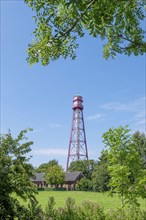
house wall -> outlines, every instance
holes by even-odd
[[[48,185],[48,183],[47,185],[45,181],[31,181],[38,187],[47,187]]]
[[[75,188],[77,181],[78,181],[83,177],[81,174],[80,177],[79,175],[75,181],[69,181],[65,182],[65,185],[64,185],[67,191],[74,190],[75,190]]]

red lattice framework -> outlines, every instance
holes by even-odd
[[[69,165],[71,162],[81,160],[88,160],[88,155],[86,138],[84,121],[83,112],[83,106],[82,104],[83,100],[81,96],[77,95],[73,97],[73,111],[72,124],[70,138],[68,151],[68,155],[67,162],[66,171],[68,171]]]

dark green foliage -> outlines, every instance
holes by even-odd
[[[82,179],[78,181],[76,185],[76,190],[85,191],[91,191],[92,189],[92,184],[91,180],[84,177],[85,178],[80,178]]]
[[[103,192],[109,190],[109,186],[108,185],[110,177],[109,175],[108,168],[108,160],[106,151],[102,151],[101,156],[99,159],[98,163],[97,164],[94,168],[92,175],[92,183],[93,189],[94,191]]]
[[[23,218],[21,215],[21,211],[20,214],[20,218],[18,219],[24,220],[28,219],[29,220],[44,220],[43,212],[40,205],[37,203],[39,202],[33,199],[31,199],[29,204],[28,205],[28,209],[27,214],[25,214]]]
[[[139,154],[143,161],[143,168],[145,168],[146,170],[146,135],[143,133],[141,133],[138,131],[134,133],[133,136],[133,141],[136,147],[138,152],[139,152]]]
[[[36,201],[35,198],[35,190],[32,183],[31,184],[30,178],[33,176],[34,172],[32,165],[29,164],[29,158],[25,157],[27,156],[25,155],[31,151],[30,147],[32,144],[32,142],[28,142],[24,141],[26,140],[25,134],[28,130],[24,130],[19,133],[18,137],[14,139],[9,130],[9,133],[5,135],[0,134],[0,218],[1,220],[12,219],[16,218],[20,219],[20,214],[25,216],[26,215],[28,211],[25,207],[20,205],[17,199],[13,197],[14,192],[17,196],[17,198],[21,198],[25,200],[31,200]]]
[[[91,178],[92,180],[92,175],[96,162],[93,160],[82,160],[80,161],[75,161],[70,164],[69,171],[72,172],[80,171],[83,174],[84,178],[83,178],[77,182],[76,186],[76,190],[87,191],[91,191],[92,189],[92,183]]]
[[[70,164],[69,171],[72,172],[80,171],[82,173],[85,178],[90,179],[91,179],[92,173],[94,169],[94,167],[96,163],[94,160],[81,160],[79,161],[75,161]]]
[[[145,17],[144,14],[144,1],[140,0],[135,0],[127,1],[123,0],[119,1],[115,0],[110,1],[108,0],[99,1],[93,0],[89,1],[85,0],[76,1],[60,0],[51,1],[53,0],[24,0],[27,4],[35,13],[34,19],[36,24],[36,28],[34,32],[35,40],[28,46],[28,56],[27,61],[31,64],[37,63],[41,60],[42,65],[47,65],[51,60],[55,60],[61,57],[65,59],[68,57],[75,59],[76,55],[75,51],[78,46],[77,40],[79,36],[81,39],[87,31],[92,36],[96,38],[100,37],[103,41],[103,49],[104,57],[107,58],[110,56],[115,57],[117,53],[129,55],[133,54],[135,55],[144,54],[146,51],[146,43],[144,40],[144,36],[145,30],[142,29],[141,24]]]
[[[37,191],[44,191],[46,189],[43,187],[39,187],[38,186]]]

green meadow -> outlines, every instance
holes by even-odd
[[[65,202],[69,196],[75,199],[75,201],[76,205],[80,205],[83,201],[89,201],[96,202],[102,206],[106,209],[116,208],[121,206],[120,200],[116,194],[112,197],[107,193],[91,192],[73,191],[40,191],[36,197],[43,209],[46,207],[47,203],[49,197],[53,196],[55,199],[56,204],[55,207],[63,207],[65,204]],[[141,199],[140,201],[141,207],[142,209],[146,209],[146,199],[144,200]]]

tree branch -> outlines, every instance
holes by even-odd
[[[84,11],[84,13],[83,11],[80,15],[71,27],[65,32],[64,33],[62,32],[63,35],[68,35],[74,28],[77,24],[84,14],[90,7],[91,5],[95,3],[95,0],[91,0],[93,1],[90,1],[87,7]]]
[[[135,40],[135,41],[130,40],[130,39],[123,36],[124,35],[120,35],[118,36],[125,40],[135,45],[136,46],[144,46],[145,44],[145,42],[142,43]],[[131,48],[129,47],[124,47],[127,48]]]

